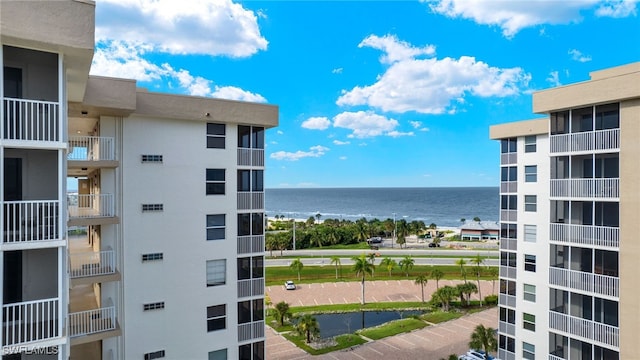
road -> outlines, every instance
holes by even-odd
[[[455,265],[456,258],[426,258],[414,257],[414,265]],[[300,258],[301,262],[306,266],[333,266],[330,262],[330,257],[325,257],[323,258]],[[280,259],[266,259],[264,264],[268,267],[277,266],[289,266],[292,260],[291,258],[284,258]],[[350,256],[344,257],[339,255],[341,265],[350,265],[354,263]],[[499,259],[485,259],[485,266],[497,266],[499,263]],[[382,258],[383,257],[377,257],[375,262],[377,266]],[[472,265],[467,258],[467,265],[470,266]],[[401,258],[394,258],[397,262],[401,260]]]

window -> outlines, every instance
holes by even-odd
[[[265,360],[264,344],[264,340],[259,342],[246,344],[239,346],[239,360]]]
[[[517,224],[505,223],[501,223],[501,236],[502,238],[513,239],[517,239]]]
[[[165,351],[163,350],[144,354],[144,359],[147,360],[151,360],[165,357]]]
[[[529,255],[525,254],[524,267],[525,271],[536,272],[536,256],[534,255]]]
[[[206,266],[207,286],[215,286],[222,285],[226,284],[226,259],[220,259],[218,260],[210,260],[206,262]]]
[[[142,254],[142,260],[143,262],[148,261],[163,260],[163,253],[149,253],[147,254]]]
[[[499,317],[500,321],[512,324],[515,324],[515,319],[516,315],[515,314],[515,310],[506,308],[504,307],[500,307],[499,313]]]
[[[517,167],[515,166],[510,166],[506,167],[501,167],[501,181],[504,182],[508,182],[517,181]]]
[[[247,192],[251,191],[258,192],[264,191],[264,181],[263,183],[264,171],[262,170],[237,170],[237,192]]]
[[[226,231],[225,230],[225,214],[217,214],[213,215],[206,215],[206,241],[213,240],[224,240]]]
[[[142,204],[142,211],[144,212],[159,211],[163,211],[163,204]]]
[[[264,149],[264,127],[254,127],[238,125],[238,148],[245,148]]]
[[[501,153],[513,153],[517,152],[517,139],[515,138],[509,138],[505,139],[501,139]]]
[[[523,343],[523,359],[534,360],[535,360],[535,345],[524,342]]]
[[[163,155],[141,155],[141,161],[144,163],[149,162],[153,162],[162,163],[163,161]]]
[[[165,303],[163,302],[155,302],[157,303],[152,303],[144,304],[143,306],[143,310],[146,311],[160,309],[164,309],[165,307]]]
[[[208,353],[208,360],[227,360],[227,349],[222,349],[220,350],[212,351]]]
[[[237,215],[238,220],[237,222],[238,232],[237,236],[264,235],[264,222],[263,213],[241,213]]]
[[[515,281],[500,279],[500,293],[512,296],[516,296],[516,285]]]
[[[250,300],[238,302],[238,324],[242,324],[251,322],[260,321],[264,320],[264,299],[257,299],[255,300]]]
[[[533,165],[534,166],[525,166],[525,182],[537,182],[537,166]]]
[[[256,256],[254,257],[245,257],[237,259],[237,276],[238,280],[245,280],[253,278],[264,278],[264,257],[260,256]]]
[[[613,104],[602,105],[596,106],[595,115],[595,120],[596,130],[602,130],[619,128],[619,106],[618,102]]]
[[[499,337],[499,348],[507,351],[513,353],[515,352],[515,339],[507,336],[501,335]]]
[[[503,251],[500,254],[501,262],[501,266],[505,266],[515,268],[516,266],[516,262],[517,254],[515,253]]]
[[[213,123],[207,123],[207,148],[212,148],[225,149],[225,135],[226,131],[225,124]]]
[[[530,136],[525,136],[525,153],[537,152],[536,151],[536,136],[534,135]]]
[[[527,284],[523,284],[524,286],[523,295],[524,293],[524,300],[532,302],[536,302],[536,286],[534,285]]]
[[[225,169],[206,169],[206,195],[225,195]]]
[[[517,195],[501,195],[501,209],[504,210],[517,210]]]
[[[219,330],[226,329],[226,304],[221,304],[223,305],[219,305],[211,306],[207,307],[207,332],[210,332]]]
[[[523,328],[531,331],[535,331],[535,315],[530,314],[526,313],[523,313]]]
[[[525,210],[527,212],[536,212],[537,210],[537,196],[535,195],[526,195],[524,196]]]
[[[524,241],[527,242],[536,242],[537,232],[537,226],[535,225],[524,225]]]

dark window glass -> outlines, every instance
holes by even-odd
[[[252,345],[251,343],[239,346],[239,360],[252,360]]]
[[[262,191],[264,190],[264,186],[263,181],[264,171],[262,170],[253,170],[252,173],[252,191]]]
[[[253,343],[253,360],[264,360],[265,358],[265,345],[264,341],[260,341],[260,342]]]
[[[247,192],[251,190],[251,188],[250,181],[251,181],[250,177],[251,171],[249,170],[238,170],[237,172],[238,182],[237,187],[237,191],[242,192]]]
[[[264,304],[263,299],[257,299],[252,301],[252,307],[253,321],[260,321],[264,320]]]
[[[224,137],[220,137],[208,136],[207,139],[207,148],[213,148],[224,149],[225,147],[225,139]]]
[[[242,214],[238,214],[238,236],[246,236],[251,235],[251,214],[245,213],[240,213]]]
[[[206,195],[225,195],[225,169],[206,169]]]
[[[257,256],[252,258],[252,277],[255,278],[261,278],[265,275],[263,275],[264,271],[264,258],[261,256]]]
[[[251,277],[251,260],[250,256],[245,258],[238,258],[237,261],[237,272],[238,280],[243,280],[250,279]]]
[[[534,272],[536,271],[536,256],[534,255],[529,255],[525,254],[524,267],[525,271],[529,271]]]
[[[247,301],[238,302],[238,324],[242,324],[246,323],[251,322],[251,301],[247,300]]]
[[[211,306],[207,307],[207,331],[209,332],[224,329],[226,328],[226,304],[221,305]]]
[[[252,130],[252,142],[251,147],[253,148],[260,149],[264,149],[264,128],[262,127],[253,127]]]
[[[207,123],[207,135],[215,135],[224,136],[225,134],[225,124],[209,123]]]
[[[551,130],[551,135],[564,134],[568,133],[568,127],[569,111],[563,111],[550,114]]]
[[[596,130],[603,130],[619,128],[619,103],[614,103],[616,104],[611,104],[596,106]]]
[[[263,214],[261,213],[253,213],[252,216],[252,235],[262,235],[264,232]]]
[[[249,126],[245,126],[239,125],[238,128],[238,148],[250,148],[251,144],[250,145],[251,135],[251,129]]]
[[[207,169],[206,172],[206,180],[209,181],[225,181],[225,170],[223,169]]]

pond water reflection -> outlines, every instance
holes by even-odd
[[[424,312],[414,310],[410,311],[402,310],[404,311],[397,310],[393,311],[366,311],[345,313],[323,314],[313,315],[317,320],[319,325],[321,338],[327,338],[339,335],[352,333],[359,329],[376,326],[387,322],[408,317],[412,315],[420,315]]]

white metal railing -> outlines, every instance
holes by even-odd
[[[513,324],[503,321],[499,321],[499,328],[498,326],[499,332],[511,335],[515,335],[515,324]]]
[[[517,221],[517,210],[500,210],[500,220],[503,221],[508,221],[513,222]]]
[[[502,153],[501,156],[501,165],[516,164],[517,162],[517,153]]]
[[[4,213],[3,219],[4,229],[3,243],[17,243],[50,240],[57,240],[59,237],[59,230],[60,202],[56,200],[50,201],[7,201],[3,203]]]
[[[516,279],[517,275],[517,270],[515,267],[501,266],[499,268],[499,276],[507,278]]]
[[[619,198],[619,178],[590,178],[584,179],[551,179],[551,197],[584,197],[607,198]]]
[[[500,305],[504,305],[515,308],[516,304],[516,296],[505,294],[501,294],[503,293],[499,294],[499,301]]]
[[[619,328],[614,326],[596,322],[569,315],[551,311],[549,313],[549,324],[550,328],[574,335],[592,341],[596,341],[610,346],[619,347]]]
[[[14,140],[41,141],[61,141],[60,133],[59,104],[55,102],[30,100],[10,98],[3,98],[4,111],[3,128],[3,139]]]
[[[578,271],[554,267],[550,267],[549,272],[549,280],[550,284],[566,287],[573,289],[585,291],[613,297],[619,297],[619,278],[611,276],[597,274]]]
[[[115,306],[102,307],[102,308],[78,312],[69,313],[68,326],[68,335],[71,337],[75,337],[113,330],[116,330],[116,313]]]
[[[3,305],[3,314],[2,325],[3,327],[2,346],[15,345],[36,341],[43,340],[57,337],[61,335],[61,323],[58,318],[59,314],[59,298],[46,299],[8,304]]]
[[[500,193],[513,193],[517,192],[517,181],[504,181],[500,183]]]
[[[104,275],[115,273],[115,251],[110,249],[104,251],[73,254],[70,255],[70,277],[75,278]]]
[[[515,360],[516,358],[515,353],[509,351],[504,349],[498,349],[498,355],[499,359],[504,360]]]
[[[248,236],[238,236],[237,243],[237,253],[239,254],[256,253],[260,253],[265,251],[264,235],[250,235]]]
[[[238,192],[237,197],[237,210],[246,210],[253,209],[255,210],[264,208],[264,192]]]
[[[549,354],[548,359],[549,360],[566,360],[563,358],[558,356],[552,355],[554,354]]]
[[[550,226],[550,240],[567,243],[585,245],[619,248],[619,227],[613,227],[585,225],[562,224],[552,223]]]
[[[68,209],[70,218],[83,218],[106,217],[110,217],[115,216],[114,198],[112,194],[81,194],[77,195],[68,195]]]
[[[105,160],[115,160],[115,154],[114,137],[82,136],[70,136],[68,141],[69,147],[69,151],[67,157],[68,160],[94,161]]]
[[[265,337],[264,336],[264,328],[265,326],[264,321],[254,321],[256,322],[251,322],[238,325],[238,342],[244,341],[261,338]]]
[[[517,251],[517,240],[515,239],[504,238],[500,238],[500,249],[503,250],[508,250]]]
[[[263,295],[265,286],[264,278],[258,278],[254,279],[238,280],[238,297],[246,297]]]
[[[252,339],[251,328],[251,323],[246,323],[242,324],[238,324],[238,341],[244,341]]]
[[[564,134],[550,135],[550,153],[601,150],[620,149],[620,129],[608,129],[606,130],[601,130]]]
[[[264,149],[239,148],[237,152],[238,160],[237,165],[244,166],[251,166],[264,167]]]

